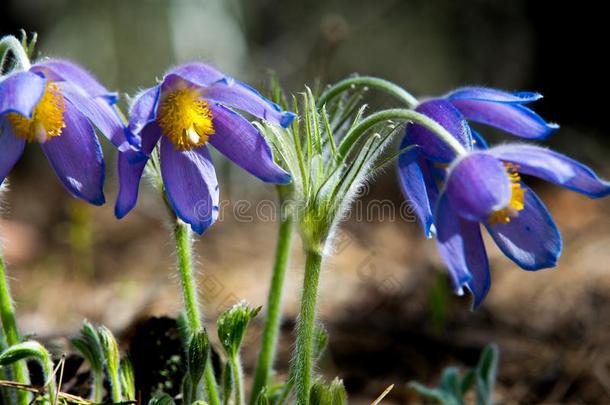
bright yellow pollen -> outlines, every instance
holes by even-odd
[[[518,166],[506,162],[505,164],[511,184],[511,190],[512,192],[510,200],[507,206],[500,210],[493,212],[490,216],[488,222],[493,225],[499,223],[506,224],[510,222],[512,218],[517,217],[519,212],[524,209],[524,194],[526,189],[522,188],[520,183],[521,178],[518,172],[517,173]]]
[[[210,135],[214,134],[215,130],[212,122],[213,116],[206,101],[202,99],[199,90],[192,88],[187,88],[172,92],[163,99],[159,107],[157,120],[164,133],[178,150],[184,151],[203,146],[207,141]]]
[[[37,141],[43,143],[53,137],[61,135],[62,131],[65,126],[64,116],[65,106],[65,101],[58,87],[53,83],[47,83],[44,93],[40,100],[33,111],[32,118],[28,118],[17,113],[11,113],[7,114],[8,120],[12,124],[15,134],[29,142]]]

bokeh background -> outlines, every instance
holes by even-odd
[[[192,0],[1,0],[0,5],[0,34],[18,34],[20,28],[40,35],[36,55],[70,58],[89,68],[108,88],[122,91],[122,104],[140,89],[150,86],[172,65],[196,59],[210,62],[229,74],[264,89],[272,69],[289,92],[300,92],[305,84],[328,83],[355,73],[380,76],[399,83],[419,97],[442,94],[461,85],[477,84],[513,90],[536,90],[546,95],[534,108],[546,118],[563,126],[548,144],[583,161],[610,179],[606,92],[608,64],[604,57],[606,20],[602,2],[403,0],[350,1]],[[322,281],[321,316],[332,336],[321,368],[326,375],[343,377],[354,403],[368,403],[390,384],[396,384],[386,403],[415,403],[419,400],[404,384],[412,379],[434,384],[444,365],[473,366],[483,345],[496,341],[502,351],[497,395],[501,403],[610,403],[610,200],[595,201],[534,182],[556,218],[566,242],[558,268],[531,274],[517,269],[487,239],[493,272],[493,287],[485,304],[476,312],[470,312],[468,298],[452,296],[432,241],[425,241],[415,222],[398,217],[347,220],[339,235],[336,255],[329,260]],[[10,189],[2,194],[1,234],[22,330],[56,345],[58,353],[70,349],[61,339],[77,332],[83,317],[109,326],[122,337],[124,348],[149,316],[175,316],[180,307],[170,235],[158,197],[143,184],[138,207],[124,220],[113,219],[113,201],[116,194],[115,154],[107,148],[107,205],[94,209],[72,199],[64,191],[39,149],[32,145],[10,175]],[[210,325],[220,311],[239,299],[264,305],[275,240],[276,222],[256,213],[256,202],[273,199],[273,189],[245,175],[218,156],[222,200],[231,201],[222,219],[197,242],[202,297]],[[286,318],[278,373],[286,373],[302,263],[297,239],[286,294]],[[392,169],[365,189],[360,202],[387,201],[397,206],[403,201]],[[253,363],[259,323],[255,327],[244,356],[247,371]],[[396,101],[372,94],[374,106],[392,106]],[[250,200],[246,218],[233,215],[236,206]],[[493,140],[509,139],[486,128],[482,131]]]

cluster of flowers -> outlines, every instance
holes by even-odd
[[[26,143],[38,142],[61,181],[72,195],[95,205],[104,204],[104,159],[94,126],[119,150],[118,167],[120,189],[115,208],[116,216],[122,218],[136,205],[140,178],[155,146],[159,143],[161,172],[166,194],[177,216],[201,234],[213,223],[217,216],[219,196],[218,182],[207,146],[208,142],[238,165],[263,181],[282,184],[290,182],[290,176],[274,162],[269,145],[251,123],[232,109],[238,109],[270,122],[287,127],[294,118],[294,114],[283,111],[252,88],[223,74],[209,66],[199,63],[186,64],[167,72],[161,83],[140,93],[132,104],[128,123],[124,122],[115,106],[117,96],[106,89],[86,71],[72,63],[64,60],[49,59],[34,65],[28,70],[12,73],[0,82],[0,120],[2,131],[0,138],[0,181],[3,181],[22,153]]]
[[[94,126],[119,150],[118,167],[120,187],[114,212],[119,219],[125,216],[136,204],[140,179],[154,148],[158,145],[163,183],[168,200],[177,216],[200,234],[213,224],[218,213],[219,189],[214,168],[207,146],[208,142],[239,166],[265,182],[283,184],[291,182],[291,175],[275,163],[270,146],[256,127],[234,110],[242,111],[285,128],[296,116],[282,109],[248,86],[204,64],[189,63],[170,70],[159,84],[140,93],[131,106],[128,123],[124,122],[115,105],[117,98],[84,70],[69,61],[50,59],[33,65],[29,70],[13,72],[0,80],[0,182],[4,180],[20,156],[26,143],[38,142],[64,185],[74,196],[96,205],[104,204],[104,161]],[[485,88],[463,88],[444,97],[421,102],[415,110],[440,124],[462,145],[464,151],[456,151],[430,130],[416,124],[408,124],[401,147],[407,150],[399,156],[399,175],[404,193],[412,203],[428,237],[435,237],[441,255],[449,270],[456,293],[465,287],[473,293],[476,307],[482,302],[490,286],[489,265],[478,224],[483,223],[501,250],[523,269],[534,270],[554,266],[561,252],[560,234],[549,213],[535,193],[522,182],[521,174],[535,176],[594,198],[610,194],[610,184],[600,179],[586,166],[551,150],[528,144],[506,144],[489,148],[483,137],[469,127],[467,120],[489,125],[526,139],[545,139],[556,129],[524,105],[542,97],[534,93],[511,93]]]

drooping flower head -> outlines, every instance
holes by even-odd
[[[522,182],[521,174],[534,176],[594,198],[610,195],[610,183],[601,180],[586,166],[558,153],[533,145],[509,144],[489,149],[483,137],[469,127],[467,120],[489,125],[526,139],[545,139],[559,126],[547,123],[524,105],[542,97],[535,93],[511,93],[485,88],[466,88],[452,92],[444,98],[426,101],[418,106],[417,110],[438,122],[464,146],[467,154],[459,156],[425,128],[418,125],[408,124],[402,146],[418,145],[399,157],[399,173],[403,192],[411,201],[428,237],[436,234],[438,248],[449,270],[455,291],[461,293],[466,286],[473,294],[475,308],[482,302],[490,287],[490,277],[488,261],[480,230],[480,224],[484,225],[503,253],[523,269],[536,270],[555,266],[561,253],[562,243],[560,234],[548,211],[535,193]]]
[[[458,158],[449,166],[444,187],[435,206],[434,221],[437,231],[437,244],[442,257],[448,267],[456,292],[465,286],[474,294],[474,306],[479,306],[490,288],[490,276],[487,256],[481,235],[479,223],[484,225],[501,251],[523,269],[532,271],[555,266],[561,253],[562,243],[559,231],[550,214],[535,192],[522,182],[521,174],[537,177],[593,198],[599,198],[610,194],[610,183],[599,178],[591,169],[576,161],[558,153],[538,146],[523,144],[506,144],[486,150],[474,151]]]
[[[284,184],[290,182],[290,175],[274,163],[270,146],[256,128],[245,118],[232,109],[239,110],[283,127],[288,126],[294,118],[293,113],[283,111],[252,88],[223,74],[215,69],[202,63],[189,63],[170,70],[159,84],[142,92],[135,100],[130,113],[129,128],[141,145],[142,152],[149,157],[157,143],[159,147],[161,171],[166,195],[177,216],[190,225],[195,232],[201,234],[214,222],[218,214],[219,191],[214,167],[207,147],[208,142],[236,164],[265,182]],[[116,217],[122,218],[136,205],[139,184],[147,159],[134,159],[132,151],[126,151],[119,156],[120,189],[115,208]]]
[[[118,147],[128,147],[125,128],[113,105],[117,97],[109,92],[87,72],[73,63],[63,60],[49,59],[33,65],[28,71],[14,72],[1,79],[0,84],[0,183],[4,180],[23,152],[26,143],[39,143],[60,180],[72,195],[95,205],[103,205],[104,162],[101,147],[94,131],[94,125]]]
[[[513,135],[528,139],[545,139],[559,127],[555,124],[548,123],[525,105],[542,98],[539,93],[523,92],[511,93],[495,89],[476,87],[469,87],[456,90],[441,98],[437,98],[422,102],[415,110],[439,123],[461,143],[466,150],[483,149],[487,147],[485,139],[469,126],[468,121],[484,124],[500,129]],[[438,192],[435,178],[444,176],[444,170],[440,170],[455,158],[455,152],[424,127],[416,124],[409,124],[406,129],[401,148],[413,145],[419,146],[403,153],[399,158],[399,175],[403,194],[410,200],[428,238],[434,234],[433,208]]]

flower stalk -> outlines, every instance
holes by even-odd
[[[244,399],[243,374],[243,370],[239,356],[231,356],[229,360],[231,363],[231,371],[233,374],[233,378],[234,388],[233,386],[234,394],[234,405],[244,405]]]
[[[306,250],[306,259],[301,302],[301,306],[297,326],[297,336],[294,362],[296,389],[296,396],[297,404],[302,405],[307,405],[309,401],[310,392],[312,384],[312,379],[314,352],[315,318],[316,319],[318,291],[322,260],[322,255],[321,250],[315,249]]]
[[[286,273],[288,267],[289,259],[292,243],[293,225],[294,223],[293,216],[289,213],[281,211],[278,235],[273,271],[270,288],[266,305],[267,311],[263,332],[261,346],[255,371],[250,403],[254,404],[263,387],[268,386],[270,377],[272,373],[273,364],[276,353],[281,320],[283,291]],[[285,200],[280,190],[280,207],[283,207]]]
[[[195,276],[192,265],[192,243],[191,232],[189,226],[180,220],[177,220],[174,229],[174,235],[176,246],[176,250],[181,287],[187,323],[191,333],[204,332],[196,287]],[[212,405],[220,405],[216,382],[210,360],[208,358],[204,373],[204,384],[207,395],[208,402]]]
[[[18,344],[20,340],[16,319],[15,312],[12,300],[2,252],[0,247],[0,317],[5,341],[8,347]],[[12,35],[0,37],[0,77],[3,73],[1,70],[10,54],[12,54],[16,64],[12,66],[13,69],[28,70],[31,66],[30,60],[22,42]],[[24,384],[29,384],[29,373],[25,361],[16,361],[12,366],[13,376],[16,382]],[[20,405],[27,405],[30,400],[30,394],[22,390],[17,390],[17,403]]]
[[[197,332],[202,330],[202,324],[200,311],[195,282],[195,277],[192,265],[192,241],[190,229],[186,224],[178,220],[174,228],[174,234],[176,245],[176,251],[178,262],[178,267],[186,317],[191,333]]]
[[[353,89],[356,87],[365,87],[376,88],[394,96],[405,103],[410,108],[415,108],[420,102],[412,95],[401,87],[387,80],[375,77],[365,76],[355,76],[340,81],[326,89],[319,97],[316,104],[320,108],[330,102],[331,100],[345,92]]]
[[[11,298],[7,275],[5,271],[4,258],[0,250],[0,318],[2,322],[2,327],[8,347],[18,344],[20,340],[13,303]],[[29,384],[29,374],[25,361],[21,360],[15,362],[12,366],[13,376],[16,382],[23,384]],[[30,395],[26,391],[17,390],[17,403],[20,405],[27,405],[30,400]]]
[[[458,156],[466,153],[464,146],[440,124],[425,115],[412,110],[404,109],[389,109],[374,113],[360,121],[345,137],[338,149],[338,155],[340,159],[345,158],[359,138],[373,127],[385,121],[397,120],[406,121],[421,125],[429,130],[443,142],[453,150]]]

